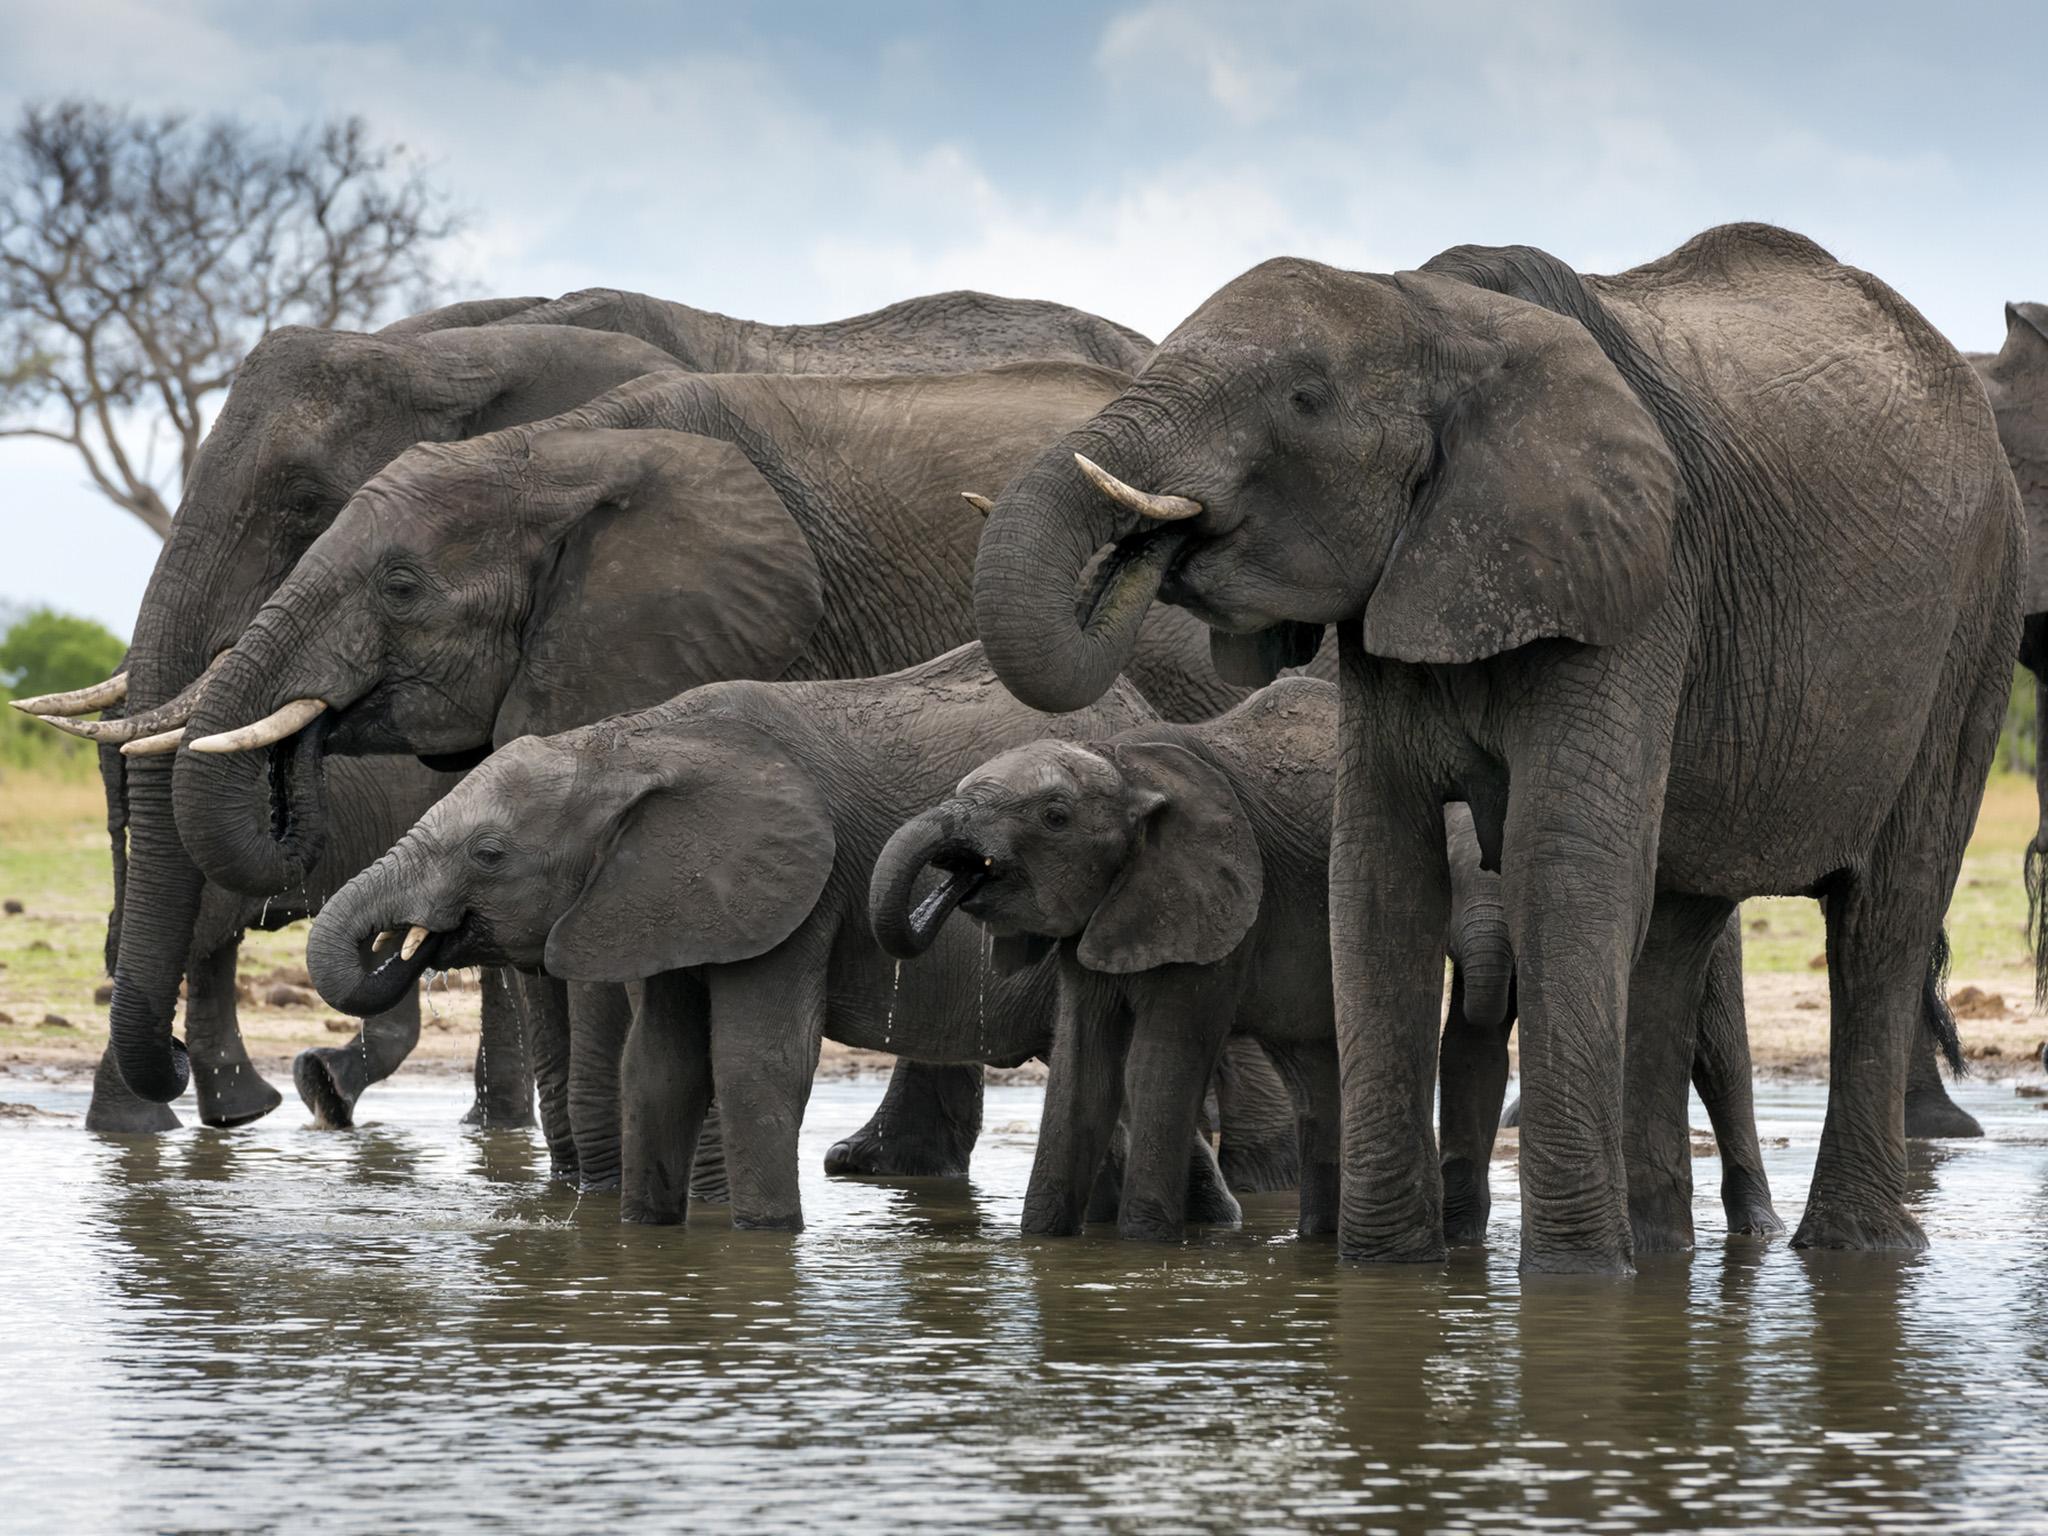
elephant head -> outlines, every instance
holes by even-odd
[[[2048,612],[2048,469],[2048,304],[2011,302],[2005,306],[2006,339],[1996,355],[1972,355],[1972,360],[1986,389],[1997,423],[2000,442],[2012,469],[2027,510],[2032,568],[2024,605],[2028,615]],[[2041,657],[2038,667],[2048,670],[2048,657]]]
[[[1675,461],[1658,427],[1585,326],[1534,304],[1430,271],[1366,276],[1286,258],[1266,263],[1221,289],[1163,343],[1129,387],[1090,421],[1049,446],[998,498],[979,548],[976,623],[995,668],[1020,699],[1047,711],[1069,710],[1097,696],[1122,667],[1153,598],[1183,606],[1210,625],[1219,670],[1243,683],[1305,659],[1320,625],[1362,618],[1367,650],[1410,662],[1468,662],[1548,635],[1606,644],[1632,631],[1665,594],[1677,499]]]
[[[1263,858],[1243,806],[1226,774],[1199,752],[1170,742],[1137,740],[1090,746],[1047,740],[1008,750],[969,774],[945,802],[900,827],[885,847],[872,876],[869,913],[882,948],[902,959],[924,952],[956,906],[986,924],[1000,940],[1021,941],[1007,958],[1027,959],[1039,941],[1078,937],[1077,957],[1089,969],[1122,975],[1177,963],[1210,964],[1232,953],[1257,919],[1264,882]]]
[[[124,680],[125,718],[90,724],[69,720],[75,732],[130,751],[109,783],[111,819],[125,823],[129,845],[110,1026],[123,1077],[144,1098],[170,1099],[183,1090],[182,1055],[168,1033],[203,882],[174,825],[169,750],[198,706],[210,661],[227,648],[362,483],[416,441],[452,439],[557,412],[622,381],[676,365],[656,349],[630,338],[556,327],[465,327],[504,316],[537,301],[515,300],[452,307],[377,336],[288,328],[270,334],[247,356],[189,473],[176,518],[139,610]],[[274,848],[237,883],[267,895],[303,880],[306,861]],[[66,718],[109,702],[47,701]],[[262,814],[269,797],[255,795],[251,813]]]
[[[809,916],[831,873],[836,845],[829,809],[809,773],[773,736],[717,708],[720,689],[694,695],[682,719],[670,708],[544,738],[523,738],[492,757],[435,807],[378,863],[345,886],[325,907],[308,942],[307,965],[324,998],[350,1012],[383,1008],[431,965],[510,964],[581,981],[634,981],[669,969],[750,959],[781,943]]]
[[[258,879],[318,824],[321,752],[411,751],[451,765],[496,743],[643,706],[702,681],[779,674],[801,648],[820,612],[819,577],[807,542],[772,491],[735,448],[673,431],[513,431],[464,443],[415,447],[361,490],[224,659],[190,725],[175,777],[179,826],[202,869],[231,886]]]

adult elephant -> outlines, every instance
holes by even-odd
[[[175,770],[178,828],[207,873],[234,886],[263,878],[280,857],[301,857],[319,830],[318,764],[327,752],[411,751],[450,759],[530,734],[550,734],[655,703],[712,680],[860,678],[893,672],[972,637],[971,578],[981,521],[960,499],[962,488],[1000,485],[1043,444],[1113,398],[1128,376],[1080,364],[1031,363],[967,374],[911,376],[668,375],[640,380],[569,416],[456,445],[416,447],[362,489],[233,648],[193,716]],[[617,1166],[616,1062],[631,1015],[621,1002],[585,995],[572,1039],[570,1117],[581,1178],[609,1183]],[[1202,628],[1184,615],[1163,614],[1133,658],[1132,679],[1164,715],[1200,719],[1241,696],[1210,669]],[[960,1088],[979,1100],[979,1076]]]
[[[1440,1258],[1442,1190],[1431,1127],[1434,1033],[1449,885],[1437,822],[1445,800],[1469,802],[1483,850],[1503,871],[1523,1034],[1523,1266],[1625,1271],[1636,1248],[1673,1246],[1681,1234],[1630,1221],[1623,1147],[1624,1073],[1679,1057],[1662,1033],[1686,1029],[1733,902],[1767,892],[1824,895],[1833,1008],[1829,1113],[1798,1243],[1832,1248],[1918,1247],[1925,1239],[1906,1207],[1902,1106],[1910,1037],[2009,689],[2025,557],[2020,507],[1984,397],[1958,356],[1896,293],[1790,232],[1746,224],[1711,230],[1660,261],[1613,277],[1585,277],[1531,248],[1456,248],[1416,272],[1365,276],[1289,259],[1266,263],[1218,292],[1155,353],[1128,391],[1011,481],[990,515],[976,580],[977,623],[995,668],[1024,701],[1054,711],[1092,700],[1117,672],[1155,595],[1211,623],[1219,652],[1253,676],[1338,624],[1344,736],[1331,879],[1345,1106],[1342,1250],[1369,1261]]]
[[[135,915],[118,912],[111,1031],[121,1074],[100,1073],[94,1102],[101,1121],[140,1131],[164,1123],[156,1104],[177,1097],[188,1070],[181,1049],[162,1051],[204,887],[175,830],[168,757],[111,758],[113,746],[151,736],[166,747],[193,709],[207,665],[238,635],[357,488],[413,443],[451,441],[552,415],[645,372],[712,365],[730,371],[798,365],[812,372],[933,371],[1036,356],[1134,364],[1151,346],[1138,334],[1066,306],[969,293],[936,294],[829,324],[771,327],[614,290],[591,290],[554,300],[514,298],[467,302],[406,319],[375,335],[287,328],[270,334],[245,359],[185,487],[174,526],[143,599],[125,672],[102,687],[21,703],[69,719],[115,704],[126,717],[82,730],[105,743],[110,823],[115,830],[117,904],[135,895]],[[263,895],[285,891],[302,877],[306,860],[282,852],[243,874],[236,888]],[[217,1067],[250,1066],[232,1033],[210,1043]]]

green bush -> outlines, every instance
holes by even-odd
[[[62,734],[9,707],[13,698],[80,688],[104,680],[120,668],[126,644],[98,623],[45,608],[24,613],[0,637],[0,767],[55,771],[68,775],[90,775],[96,771],[96,751],[90,743]]]
[[[2034,676],[2025,669],[2016,666],[1995,761],[1995,768],[2032,775],[2035,771],[2038,749],[2038,725]]]

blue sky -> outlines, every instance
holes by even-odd
[[[552,293],[601,283],[769,320],[825,319],[934,289],[967,286],[1067,300],[1160,335],[1217,286],[1261,258],[1289,252],[1374,271],[1409,267],[1457,241],[1537,243],[1587,271],[1615,270],[1658,255],[1705,225],[1744,217],[1784,222],[1895,284],[1962,347],[1996,348],[2005,299],[2048,297],[2048,114],[2042,113],[2040,16],[2019,5],[1497,3],[1349,5],[799,3],[435,4],[302,0],[0,0],[0,114],[67,92],[292,123],[309,114],[356,112],[425,155],[472,222],[451,260],[466,291]],[[91,495],[59,448],[0,441],[0,600],[52,602],[126,630],[158,546],[147,530]]]

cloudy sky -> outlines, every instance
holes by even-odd
[[[432,0],[0,0],[0,118],[65,93],[289,122],[350,112],[421,152],[472,222],[452,261],[469,293],[546,293],[607,284],[773,321],[831,318],[937,288],[967,287],[1065,300],[1161,335],[1223,280],[1280,252],[1378,271],[1408,267],[1459,241],[1537,243],[1584,270],[1611,271],[1656,256],[1709,223],[1758,218],[1793,226],[1896,285],[1964,348],[1995,349],[2006,298],[2048,297],[2048,115],[2042,112],[2040,16],[2025,5],[1731,3],[1709,7],[1491,0],[1407,4],[939,3],[436,3]],[[0,441],[0,600],[52,602],[126,630],[158,546],[142,526],[94,498],[60,448]]]

